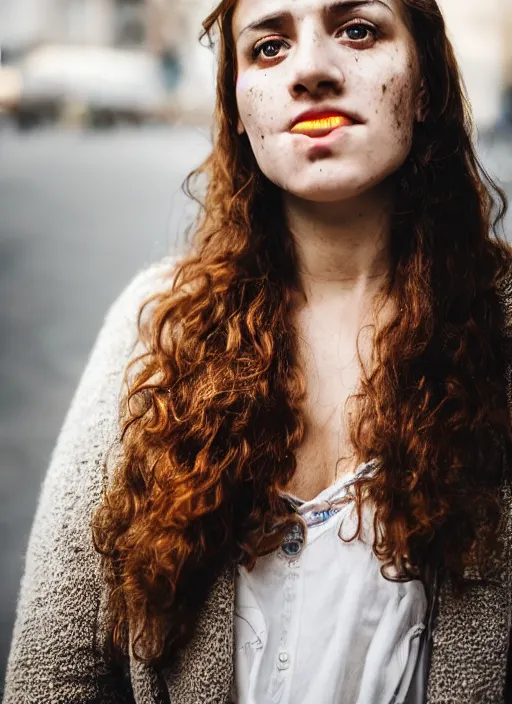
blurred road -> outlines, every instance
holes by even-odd
[[[39,132],[22,135],[0,127],[0,363],[0,451],[1,459],[0,530],[3,538],[0,559],[0,679],[2,683],[14,616],[14,607],[23,567],[24,553],[40,487],[55,440],[73,392],[107,308],[138,268],[170,252],[182,250],[180,236],[195,211],[180,192],[180,185],[187,172],[201,161],[209,146],[207,131],[189,128],[155,128],[107,133]],[[489,136],[481,143],[481,155],[490,173],[500,179],[512,199],[512,134]],[[512,212],[508,215],[505,231],[512,235]]]
[[[168,129],[155,128],[111,133],[35,132],[24,136],[0,130],[0,436],[0,530],[1,536],[0,564],[0,688],[3,681],[26,545],[39,491],[55,440],[79,377],[107,309],[138,269],[170,252],[181,250],[179,235],[191,220],[194,210],[179,190],[188,171],[198,165],[209,149],[208,131],[184,128]]]

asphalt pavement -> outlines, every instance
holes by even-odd
[[[14,618],[14,609],[23,568],[26,546],[39,491],[61,423],[107,308],[138,269],[168,253],[183,250],[184,233],[194,214],[194,207],[179,190],[187,172],[198,165],[209,149],[208,129],[181,127],[85,133],[49,130],[23,134],[0,128],[0,454],[1,461],[0,528],[2,539],[0,558],[0,679],[2,683]],[[512,199],[512,132],[482,136],[479,149],[487,170],[499,179]],[[508,215],[504,230],[512,235],[512,212]]]

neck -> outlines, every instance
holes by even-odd
[[[389,193],[382,187],[379,192],[366,193],[351,200],[334,203],[318,203],[300,199],[288,193],[284,193],[284,209],[287,223],[296,247],[299,294],[308,307],[330,302],[363,303],[381,289],[390,272],[390,259],[389,254],[391,209]]]

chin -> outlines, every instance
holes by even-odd
[[[387,188],[393,177],[396,168],[384,168],[371,171],[358,168],[350,169],[348,165],[338,166],[334,168],[327,168],[320,174],[317,168],[313,173],[300,174],[296,172],[287,179],[275,179],[274,183],[294,197],[313,202],[322,203],[338,203],[357,198],[375,189]]]
[[[280,188],[296,198],[321,203],[330,203],[343,201],[357,197],[380,181],[386,174],[376,170],[369,171],[366,165],[354,164],[349,161],[342,163],[327,159],[305,166],[297,163],[295,169],[291,166],[284,172],[280,169],[267,169],[266,176]]]
[[[362,184],[358,186],[353,183],[349,184],[345,183],[342,184],[329,182],[322,183],[317,181],[316,183],[306,184],[288,184],[281,187],[293,196],[300,199],[319,203],[331,203],[344,201],[356,197],[365,191],[367,187]]]

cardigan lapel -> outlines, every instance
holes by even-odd
[[[199,615],[193,637],[187,646],[179,653],[170,667],[160,669],[135,660],[130,646],[129,668],[134,700],[137,704],[230,704],[235,701],[231,695],[234,685],[234,618],[235,596],[235,566],[230,566],[225,569],[213,585],[207,600]]]
[[[449,580],[445,580],[440,585],[434,610],[435,615],[431,642],[430,661],[427,690],[427,704],[505,704],[504,692],[511,621],[512,577],[511,572],[512,518],[512,495],[511,486],[507,479],[501,489],[504,515],[503,548],[504,561],[495,563],[492,578],[487,583],[482,579],[477,569],[466,568],[464,575],[468,589],[460,601],[454,598]]]
[[[504,479],[501,489],[503,520],[503,561],[494,565],[493,579],[486,583],[476,570],[466,569],[465,575],[469,588],[460,602],[453,598],[448,580],[440,586],[436,605],[437,615],[434,624],[427,692],[427,704],[442,704],[449,702],[456,704],[488,703],[500,704],[505,702],[505,683],[510,634],[512,623],[512,489],[510,478],[510,468],[505,466],[506,458],[504,454]],[[504,315],[504,332],[507,337],[512,337],[512,268],[511,273],[502,281],[498,292]],[[509,363],[506,372],[506,384],[510,417],[512,418],[512,367]]]
[[[164,676],[172,703],[187,704],[228,704],[231,700],[231,695],[234,685],[234,620],[235,598],[235,565],[229,565],[224,570],[214,584],[204,606],[199,615],[193,638],[188,645],[176,658],[171,667],[164,670]]]

